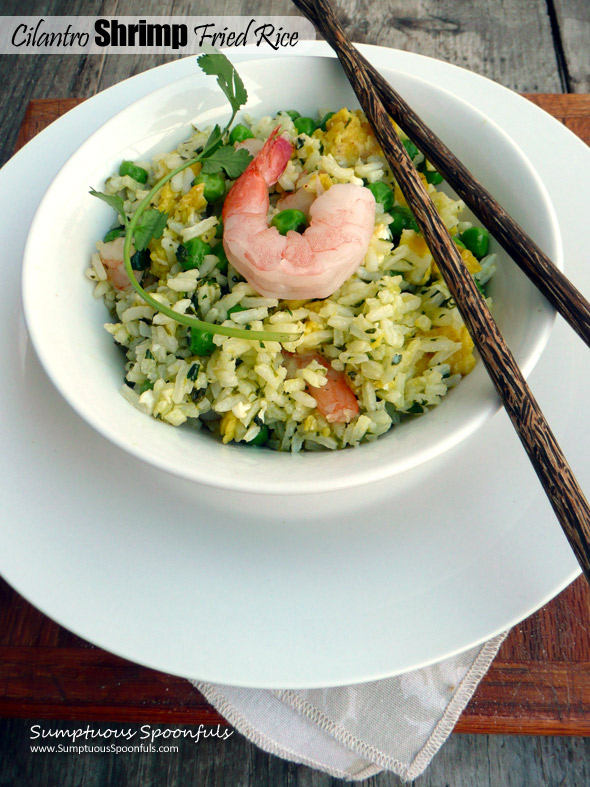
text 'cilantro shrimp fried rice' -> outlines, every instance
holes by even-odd
[[[173,152],[159,154],[153,161],[124,162],[118,173],[107,179],[104,191],[122,220],[97,245],[87,276],[95,282],[94,296],[103,299],[114,318],[105,327],[126,354],[122,395],[143,412],[174,426],[206,427],[225,443],[232,441],[286,451],[338,449],[374,440],[405,418],[414,417],[434,406],[474,367],[473,343],[362,112],[344,108],[316,119],[303,118],[293,111],[256,119],[246,115],[216,154],[221,163],[225,148],[255,156],[245,169],[195,163],[176,174],[154,195],[145,249],[137,229],[130,252],[135,276],[154,301],[151,305],[132,287],[122,262],[126,223],[157,182],[200,152],[211,138],[211,130],[197,130]],[[408,139],[403,141],[481,293],[495,269],[486,231],[462,220],[464,204],[438,188],[442,179]],[[239,336],[227,336],[180,323],[156,306],[209,323],[242,330]],[[293,341],[252,341],[245,332],[271,331],[294,336]]]

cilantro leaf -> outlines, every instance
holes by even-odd
[[[134,234],[134,244],[136,251],[141,251],[146,248],[153,238],[160,238],[167,223],[168,214],[155,209],[151,209],[144,212],[141,218],[141,222],[135,227]]]
[[[202,172],[205,174],[212,174],[224,170],[230,179],[236,179],[242,174],[253,157],[244,149],[235,150],[232,146],[227,146],[218,149],[202,161]]]
[[[215,149],[217,149],[221,145],[222,141],[222,132],[218,124],[216,124],[210,134],[207,140],[203,149],[205,157],[206,156]]]
[[[241,106],[245,104],[247,100],[247,93],[242,80],[233,66],[226,56],[220,53],[214,54],[204,54],[197,58],[198,65],[203,70],[205,74],[217,76],[217,82],[227,98],[235,114]]]
[[[120,196],[114,195],[108,195],[104,193],[95,191],[93,188],[89,191],[91,195],[100,199],[116,210],[122,223],[126,226],[129,223],[124,208],[124,201]]]

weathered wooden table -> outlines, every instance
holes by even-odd
[[[346,27],[355,40],[421,52],[465,66],[520,91],[549,94],[590,92],[590,3],[583,0],[491,0],[466,3],[455,0],[423,0],[410,4],[396,0],[368,3],[363,0],[343,0],[339,3]],[[130,664],[91,646],[57,626],[25,602],[5,584],[0,584],[0,716],[9,717],[165,724],[219,723],[221,719],[187,682]],[[508,733],[590,735],[590,593],[580,580],[542,610],[513,630],[457,726],[457,731],[475,733]],[[11,154],[30,98],[68,98],[61,102],[38,102],[30,105],[19,143],[76,102],[69,96],[84,97],[169,58],[146,56],[79,57],[69,56],[4,57],[0,63],[3,104],[11,109],[0,118],[2,162]],[[500,738],[460,736],[448,745],[419,784],[512,784],[541,783],[533,777],[534,750],[546,751],[541,763],[544,783],[590,784],[578,755],[590,757],[590,747],[570,738],[555,744],[556,757],[536,738],[506,743],[504,759],[483,755],[478,740],[487,740],[488,753]],[[36,0],[27,5],[27,14],[77,14],[110,15],[295,13],[288,0],[205,2],[163,2],[56,0]],[[268,762],[259,772],[250,765],[260,757],[244,747],[220,753],[209,748],[212,770],[206,783],[235,783],[239,776],[246,784],[311,784],[307,769]],[[590,143],[590,100],[589,96],[528,95]],[[3,13],[21,14],[21,5],[14,0],[4,0]],[[29,769],[26,780],[2,783],[46,784]],[[384,776],[371,780],[380,785],[399,783],[394,777]],[[62,765],[61,777],[54,776],[52,783],[69,784]],[[313,784],[328,785],[333,780],[313,775]],[[517,746],[521,764],[517,768],[510,753]],[[115,783],[91,780],[91,765],[84,784]],[[249,770],[243,769],[236,756],[249,761]],[[187,778],[167,783],[196,783]],[[16,733],[7,726],[7,740]]]

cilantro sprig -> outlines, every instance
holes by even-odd
[[[248,152],[244,149],[237,150],[232,146],[227,147],[220,147],[204,160],[202,164],[202,171],[205,175],[220,172],[223,168],[230,179],[236,179],[241,175],[252,158]]]
[[[133,287],[148,305],[179,323],[215,334],[260,341],[290,342],[296,340],[300,334],[268,331],[254,331],[223,326],[202,321],[193,316],[179,313],[159,302],[139,284],[134,275],[131,263],[131,244],[138,251],[145,249],[153,238],[160,238],[167,223],[168,214],[149,207],[159,190],[178,173],[198,162],[202,162],[202,173],[209,174],[225,171],[229,178],[236,179],[243,173],[252,158],[244,149],[236,150],[233,146],[227,145],[230,128],[238,111],[247,101],[247,92],[241,78],[227,57],[220,53],[201,55],[197,60],[198,64],[207,75],[217,76],[217,82],[229,101],[232,111],[231,118],[223,130],[216,124],[201,153],[176,168],[158,181],[140,203],[130,218],[126,215],[122,198],[115,195],[107,195],[91,189],[91,195],[101,199],[115,209],[126,229],[123,254],[125,270]]]
[[[227,98],[232,108],[233,113],[228,125],[229,129],[240,107],[244,105],[247,101],[247,92],[240,76],[226,56],[220,53],[202,54],[197,60],[199,67],[203,70],[205,74],[217,76],[217,82],[220,87]]]
[[[168,213],[153,209],[151,210],[146,210],[143,214],[141,222],[135,227],[134,234],[134,244],[137,252],[147,248],[152,238],[160,239],[167,224]]]

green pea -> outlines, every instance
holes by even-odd
[[[391,188],[382,182],[377,182],[366,185],[373,195],[376,201],[382,205],[384,211],[389,212],[393,208],[394,200],[394,194]]]
[[[222,243],[219,243],[213,251],[214,255],[218,258],[218,262],[216,265],[217,269],[222,273],[226,273],[228,268],[229,262]]]
[[[119,170],[119,176],[129,176],[141,184],[145,184],[148,179],[148,172],[144,169],[136,165],[131,161],[126,160],[121,163]]]
[[[186,244],[180,244],[176,251],[176,257],[180,265],[183,270],[190,270],[199,267],[205,256],[212,253],[212,249],[210,245],[202,240],[201,238],[197,237],[186,242]]]
[[[456,245],[461,248],[466,248],[465,244],[461,241],[459,237],[455,236],[452,236],[453,239]]]
[[[311,136],[317,128],[315,121],[309,117],[299,117],[293,121],[298,134],[306,134],[307,136]]]
[[[425,167],[421,170],[423,173],[428,183],[435,185],[439,184],[439,183],[443,182],[443,177],[438,171],[429,169]]]
[[[419,154],[418,148],[416,146],[410,139],[406,139],[402,141],[402,142],[408,154],[412,160]]]
[[[271,225],[276,227],[281,235],[286,235],[288,231],[299,231],[303,229],[307,226],[307,220],[303,212],[295,209],[288,209],[280,212],[274,216],[271,222]]]
[[[208,203],[217,202],[225,196],[225,177],[220,173],[205,174],[201,173],[192,181],[192,185],[204,184],[203,196]]]
[[[293,122],[297,119],[301,117],[300,113],[295,110],[288,110],[284,112],[291,118]]]
[[[107,243],[119,237],[124,236],[126,231],[124,225],[120,225],[113,228],[108,231],[103,238],[103,242]]]
[[[131,264],[131,268],[136,271],[142,271],[146,270],[149,266],[151,261],[150,253],[148,249],[143,249],[145,250],[138,251],[134,253],[130,260]]]
[[[263,425],[258,433],[248,444],[253,445],[259,446],[264,444],[267,442],[269,435],[269,430],[267,426]]]
[[[190,327],[190,350],[192,354],[202,356],[211,355],[216,348],[213,339],[213,335],[211,332],[194,327]]]
[[[243,306],[239,304],[237,304],[233,306],[227,311],[228,316],[231,316],[232,314],[246,310],[246,307]]]
[[[327,112],[321,119],[319,125],[320,129],[325,132],[327,129],[327,122],[333,117],[335,113],[333,112]]]
[[[489,245],[489,233],[485,228],[477,227],[471,227],[459,235],[460,239],[466,247],[478,260],[483,258],[488,253]]]
[[[223,222],[221,218],[220,218],[218,223],[216,227],[215,238],[219,239],[222,238],[223,234]]]
[[[242,124],[237,124],[231,131],[229,137],[229,141],[231,145],[241,142],[254,136],[250,128]]]
[[[394,207],[390,213],[393,220],[389,226],[393,238],[399,238],[404,229],[410,229],[418,232],[419,228],[415,219],[410,209],[404,206],[399,205]]]

